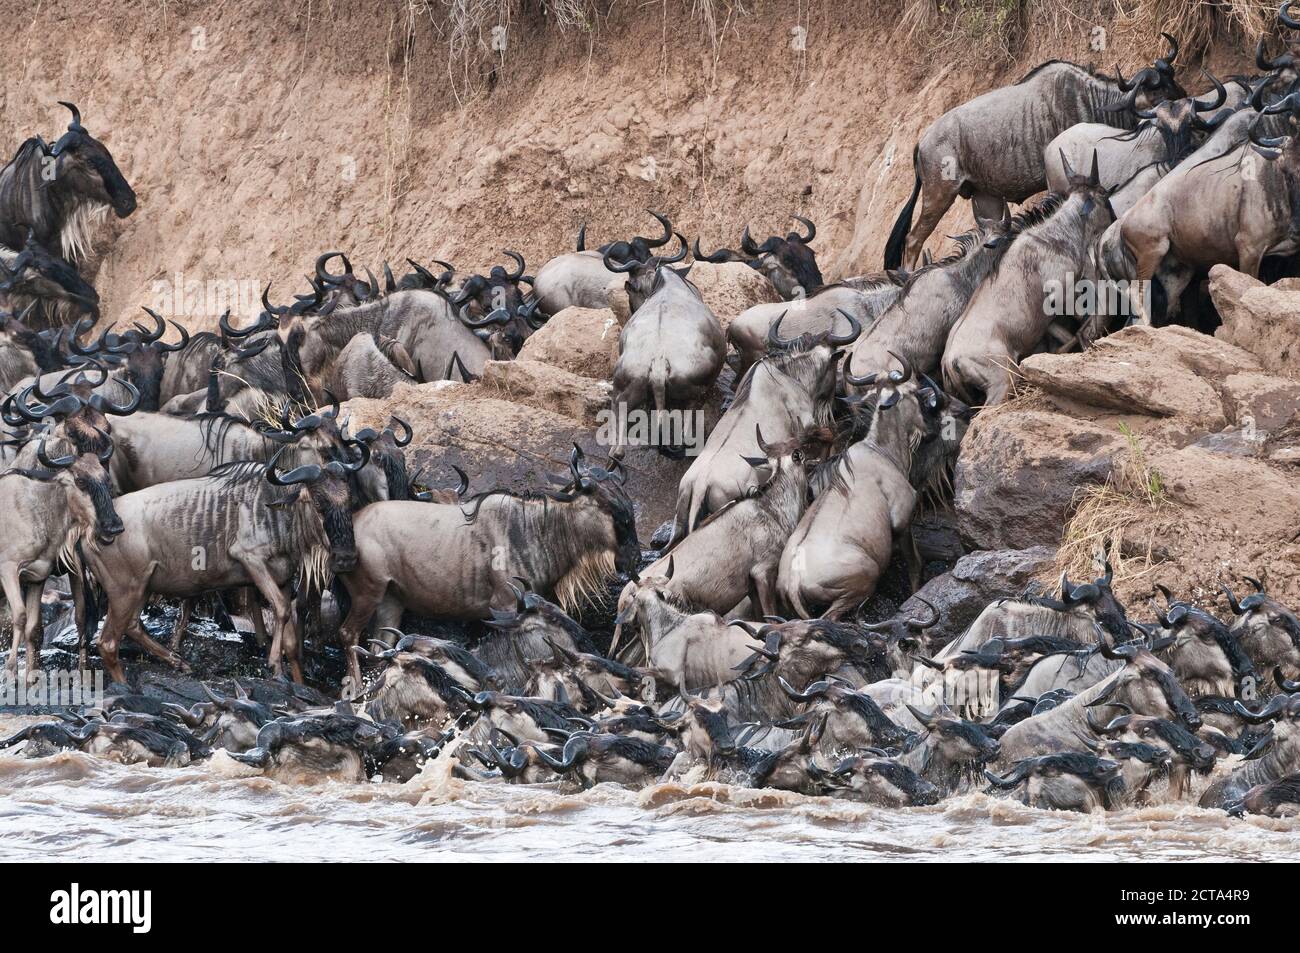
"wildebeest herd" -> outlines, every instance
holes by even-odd
[[[1108,565],[1091,581],[994,601],[963,631],[945,631],[938,611],[865,622],[862,615],[926,491],[940,493],[973,406],[1006,399],[1013,364],[1034,351],[1078,348],[1126,321],[1176,320],[1185,287],[1216,262],[1258,273],[1263,257],[1293,254],[1300,83],[1290,51],[1270,60],[1261,41],[1255,74],[1189,97],[1176,78],[1177,42],[1129,80],[1056,60],[946,113],[926,130],[914,154],[917,185],[889,241],[885,272],[826,284],[817,264],[811,220],[791,232],[706,253],[657,212],[658,233],[586,248],[586,234],[530,277],[521,254],[478,275],[444,263],[361,277],[341,252],[320,255],[305,293],[276,306],[268,288],[251,325],[222,316],[218,332],[194,333],[155,314],[123,330],[96,330],[98,296],[80,273],[98,219],[132,214],[136,197],[106,148],[83,127],[78,110],[54,147],[33,136],[0,174],[3,442],[0,448],[0,577],[15,632],[6,671],[39,679],[45,586],[66,575],[84,669],[92,639],[115,689],[102,708],[30,725],[0,744],[34,757],[70,748],[149,765],[185,765],[219,750],[275,776],[405,781],[444,755],[462,777],[515,783],[648,784],[663,778],[706,777],[903,808],[981,789],[1040,807],[1086,811],[1197,797],[1203,806],[1281,816],[1300,808],[1300,620],[1255,580],[1244,598],[1225,585],[1227,619],[1167,592],[1142,621],[1117,601]],[[733,369],[725,410],[684,475],[666,544],[647,560],[637,536],[626,431],[599,463],[575,445],[565,473],[528,491],[431,485],[407,467],[413,426],[394,416],[383,430],[349,428],[341,401],[390,395],[397,384],[478,379],[489,361],[511,361],[534,332],[568,307],[623,309],[612,405],[650,414],[697,411]],[[123,637],[177,668],[191,612],[208,604],[248,618],[273,674],[303,681],[304,639],[341,645],[348,669],[337,705],[261,701],[242,686],[184,707],[131,691],[119,652]],[[746,309],[723,329],[683,265],[692,248],[696,261],[756,268],[782,300]],[[1044,305],[1051,284],[1065,280],[1123,284],[1125,297],[1069,323]],[[972,198],[975,223],[945,258],[922,255],[924,241],[957,195]],[[609,645],[572,618],[621,581]],[[151,599],[180,604],[169,645],[147,632],[142,615]],[[457,625],[458,638],[401,631],[430,620]],[[1013,215],[1007,203],[1048,196]]]

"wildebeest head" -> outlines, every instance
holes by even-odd
[[[1063,612],[1085,615],[1093,621],[1116,643],[1127,641],[1130,636],[1130,629],[1123,606],[1119,603],[1112,590],[1113,571],[1110,564],[1106,562],[1104,574],[1091,583],[1076,585],[1069,580],[1067,574],[1063,572],[1060,581],[1060,598],[1039,597],[1032,600],[1035,604]]]
[[[1141,70],[1130,79],[1125,79],[1117,66],[1116,75],[1119,88],[1125,94],[1119,102],[1131,109],[1147,109],[1164,100],[1185,98],[1186,92],[1176,79],[1173,63],[1179,51],[1179,45],[1175,38],[1163,31],[1161,35],[1169,45],[1169,51],[1162,57],[1157,58],[1152,65]]]
[[[1147,109],[1138,108],[1133,111],[1141,121],[1133,131],[1112,137],[1119,141],[1131,141],[1148,129],[1154,129],[1161,138],[1165,151],[1163,162],[1168,167],[1175,166],[1195,150],[1198,138],[1195,133],[1210,133],[1232,115],[1233,109],[1221,109],[1227,98],[1227,90],[1217,78],[1205,71],[1215,90],[1215,100],[1203,103],[1200,97],[1190,97],[1167,99]],[[1201,118],[1204,113],[1215,113],[1208,118]]]
[[[45,482],[58,482],[65,491],[70,513],[75,523],[81,526],[86,535],[92,535],[102,544],[108,545],[125,530],[113,506],[111,483],[106,467],[112,454],[112,443],[103,454],[71,452],[51,458],[47,452],[46,438],[42,437],[37,447],[36,457],[40,467],[21,471],[29,478]]]
[[[368,713],[375,718],[394,719],[406,725],[431,724],[440,727],[445,721],[466,711],[470,700],[469,691],[439,664],[415,653],[394,649],[373,653],[357,645],[353,650],[364,660],[380,663],[384,666],[376,683],[367,693],[369,701]]]
[[[27,297],[72,303],[79,311],[97,315],[99,298],[94,288],[82,278],[76,270],[61,258],[51,254],[36,239],[33,231],[29,229],[27,239],[21,251],[10,260],[0,259],[0,293],[18,297]]]
[[[539,312],[540,302],[535,295],[529,301],[520,285],[532,281],[525,273],[525,259],[518,253],[507,248],[503,253],[516,263],[512,271],[500,265],[493,266],[487,275],[474,274],[464,279],[460,286],[448,299],[466,325],[495,350],[507,348],[506,358],[517,354],[530,334],[541,327],[545,319]]]
[[[771,788],[810,794],[819,793],[825,773],[813,761],[814,752],[823,735],[828,717],[826,712],[810,717],[802,734],[795,740],[781,749],[771,752],[765,756],[751,769],[748,783],[755,788]]]
[[[686,239],[679,233],[674,233],[680,246],[677,252],[669,256],[652,255],[644,259],[631,258],[623,262],[618,262],[609,250],[604,253],[604,264],[609,271],[627,275],[624,287],[628,295],[630,310],[634,314],[656,290],[660,280],[660,269],[666,269],[685,258],[687,253]],[[671,269],[684,278],[689,272],[689,266],[682,269]]]
[[[27,387],[6,404],[14,411],[16,418],[35,423],[49,416],[59,420],[63,431],[79,453],[95,453],[102,456],[111,449],[109,416],[126,416],[138,409],[142,398],[139,392],[129,381],[118,381],[119,386],[130,396],[123,402],[115,402],[109,395],[95,391],[108,380],[108,369],[92,360],[86,368],[76,367],[66,372],[48,393],[42,391],[39,381]],[[6,410],[6,422],[15,423]],[[40,402],[32,404],[33,394]]]
[[[842,796],[874,805],[892,807],[922,806],[935,804],[940,800],[941,792],[937,786],[923,778],[910,768],[892,759],[883,756],[878,750],[874,756],[854,756],[841,760],[825,778],[827,785]]]
[[[986,770],[985,776],[993,787],[1005,790],[1015,789],[1032,777],[1036,783],[1029,795],[1032,805],[1061,810],[1088,810],[1097,805],[1108,806],[1123,793],[1122,765],[1117,761],[1080,752],[1067,752],[1020,760],[1006,776],[1000,776]]]
[[[619,573],[634,573],[640,560],[640,547],[636,532],[635,515],[631,500],[624,488],[626,474],[621,463],[615,460],[609,468],[586,463],[583,451],[575,444],[569,460],[570,480],[554,495],[557,500],[565,502],[573,501],[579,504],[575,510],[573,530],[576,535],[600,541],[593,549],[613,553],[615,571]]]
[[[822,679],[806,686],[802,692],[796,692],[785,679],[778,677],[778,683],[785,694],[793,701],[811,704],[809,710],[779,725],[779,727],[791,727],[809,723],[814,717],[825,717],[827,722],[822,734],[835,750],[853,750],[871,747],[888,748],[901,745],[906,740],[906,732],[893,722],[869,695],[856,691],[835,679]]]
[[[90,327],[91,319],[84,319],[75,326],[68,340],[69,352],[84,357],[102,356],[125,358],[122,377],[136,387],[141,396],[139,409],[156,412],[159,408],[162,379],[168,354],[182,350],[189,344],[190,334],[182,325],[172,322],[179,335],[178,344],[166,344],[161,340],[166,331],[166,322],[156,311],[144,307],[155,325],[151,328],[139,322],[120,334],[105,330],[92,345],[82,345],[78,339],[83,329]]]
[[[266,480],[274,486],[290,488],[290,492],[273,505],[310,508],[313,520],[318,520],[329,552],[329,566],[332,572],[345,573],[355,569],[357,552],[351,515],[355,504],[352,477],[369,462],[370,450],[365,444],[349,440],[344,444],[359,451],[359,458],[353,461],[332,460],[324,464],[305,464],[282,474],[277,471],[277,459],[287,448],[281,447],[266,466]]]
[[[654,250],[667,244],[673,236],[672,224],[668,217],[658,212],[649,209],[645,210],[659,222],[663,230],[662,236],[656,239],[638,235],[627,241],[620,240],[600,246],[597,250],[608,260],[625,264],[632,261],[644,262],[654,255]],[[585,251],[585,224],[579,231],[576,244],[576,251]]]
[[[1110,677],[1108,687],[1091,701],[1091,707],[1116,705],[1138,714],[1173,720],[1177,719],[1193,731],[1200,727],[1202,719],[1194,704],[1183,690],[1172,670],[1141,642],[1128,642],[1115,647],[1103,642],[1097,648],[1107,659],[1125,661],[1125,667]]]
[[[1157,610],[1162,635],[1171,635],[1173,639],[1169,655],[1176,677],[1194,694],[1211,694],[1230,695],[1254,681],[1255,671],[1251,661],[1233,633],[1221,622],[1209,613],[1186,602],[1173,600],[1165,586],[1157,586],[1166,598],[1167,608],[1163,613]]]
[[[1239,601],[1228,587],[1224,587],[1234,619],[1231,630],[1252,660],[1264,671],[1279,665],[1293,671],[1300,669],[1300,622],[1295,613],[1267,594],[1261,581],[1247,577],[1257,591]]]
[[[60,101],[73,115],[65,132],[46,153],[55,160],[53,181],[63,190],[83,197],[90,202],[110,205],[118,218],[126,218],[136,209],[136,196],[104,144],[89,134],[82,124],[79,110],[72,103]]]
[[[1213,766],[1217,755],[1214,746],[1200,739],[1178,722],[1162,718],[1132,714],[1120,715],[1103,726],[1089,710],[1087,717],[1089,727],[1099,736],[1117,738],[1165,747],[1176,761],[1199,771],[1209,771]]]
[[[358,432],[353,439],[366,445],[370,451],[370,460],[382,470],[385,484],[383,496],[373,491],[366,494],[370,499],[407,500],[412,498],[404,450],[413,440],[413,430],[407,422],[393,414],[388,424],[381,432],[368,427]]]
[[[825,675],[837,672],[846,665],[854,667],[871,681],[872,676],[886,677],[883,667],[886,656],[886,644],[884,639],[850,624],[821,619],[783,621],[773,617],[774,624],[766,624],[754,630],[749,624],[735,619],[731,624],[742,626],[756,639],[764,643],[765,649],[751,659],[756,666],[766,658],[766,663],[750,671],[749,678],[767,675],[785,679],[790,684],[805,685]]]
[[[985,763],[997,757],[1000,749],[999,742],[988,730],[987,726],[960,718],[942,705],[929,713],[908,704],[907,708],[912,715],[929,733],[929,743],[933,744],[936,756],[944,763],[951,765],[968,765]]]
[[[700,250],[698,237],[694,244],[695,259],[716,263],[723,262],[744,262],[765,275],[784,299],[791,300],[807,297],[823,286],[824,281],[816,263],[815,253],[809,246],[816,234],[815,225],[808,219],[795,215],[795,220],[805,227],[805,233],[791,231],[784,237],[774,235],[759,243],[754,242],[747,225],[743,230],[739,252],[724,248],[707,255]]]

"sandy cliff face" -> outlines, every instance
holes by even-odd
[[[791,212],[809,215],[819,224],[816,246],[828,279],[878,268],[890,223],[912,187],[911,148],[924,125],[942,111],[1052,55],[1132,68],[1160,45],[1151,30],[1135,38],[1082,4],[1022,37],[1015,57],[967,37],[970,23],[951,33],[933,25],[908,35],[903,3],[748,2],[743,16],[719,1],[713,35],[694,4],[618,5],[590,31],[560,30],[534,1],[511,5],[504,52],[492,53],[489,25],[471,35],[470,56],[449,58],[452,37],[447,2],[144,2],[140,0],[56,0],[35,5],[4,0],[6,82],[0,93],[0,137],[12,148],[34,132],[52,139],[67,123],[57,99],[77,101],[90,131],[107,143],[140,196],[137,214],[110,229],[98,284],[108,316],[119,320],[146,303],[208,325],[229,304],[249,312],[267,279],[278,301],[297,289],[316,254],[339,247],[360,264],[439,256],[478,270],[499,259],[503,246],[522,250],[532,267],[571,246],[580,222],[596,243],[653,227],[641,209],[659,207],[708,247],[736,242],[744,222],[764,231],[786,228]],[[965,209],[952,212],[936,236],[962,228]],[[1097,25],[1109,30],[1106,50],[1095,51]]]

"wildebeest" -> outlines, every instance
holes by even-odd
[[[1255,683],[1255,670],[1251,660],[1241,646],[1236,636],[1221,622],[1209,613],[1188,603],[1171,600],[1167,589],[1159,587],[1166,596],[1167,608],[1159,617],[1159,636],[1172,636],[1168,659],[1180,683],[1191,695],[1232,695]]]
[[[692,612],[681,607],[672,593],[652,583],[653,577],[648,577],[624,598],[617,620],[621,626],[635,622],[640,635],[645,664],[661,679],[676,686],[679,692],[696,691],[737,678],[736,670],[764,645],[741,627],[729,625],[713,612]]]
[[[345,646],[353,646],[381,603],[385,603],[383,625],[397,622],[391,615],[403,607],[435,618],[490,619],[492,607],[504,608],[516,602],[509,584],[514,577],[527,578],[541,593],[554,593],[562,606],[570,606],[614,573],[633,571],[640,556],[632,509],[619,477],[603,468],[587,467],[576,445],[570,460],[570,479],[560,491],[519,494],[504,490],[490,490],[466,501],[468,513],[458,506],[404,501],[372,504],[358,513],[354,522],[359,558],[354,570],[343,577],[353,603],[340,633]],[[427,570],[433,559],[445,560],[446,572],[430,576]]]
[[[893,808],[930,805],[938,802],[943,794],[940,788],[897,759],[877,756],[878,752],[872,755],[854,755],[841,760],[826,776],[824,780],[835,794],[853,800],[878,806]]]
[[[136,196],[105,146],[84,128],[76,105],[60,101],[73,114],[65,133],[51,147],[38,136],[27,139],[0,173],[0,244],[20,248],[29,229],[43,246],[59,245],[64,259],[77,265],[90,254],[93,228],[110,207],[120,219],[129,216],[136,208]],[[50,162],[54,173],[49,177]]]
[[[534,291],[543,313],[553,315],[567,307],[604,308],[609,306],[608,287],[615,276],[608,268],[606,261],[624,265],[632,261],[645,262],[653,255],[655,249],[667,244],[673,237],[672,225],[665,215],[647,210],[663,226],[663,235],[657,239],[635,236],[631,241],[618,241],[590,250],[585,247],[585,226],[580,230],[575,251],[555,257],[546,262],[538,272],[534,282]]]
[[[41,613],[41,594],[47,579],[61,570],[72,570],[74,593],[82,603],[82,544],[93,540],[108,546],[123,532],[123,525],[114,507],[106,465],[113,451],[111,446],[102,454],[69,452],[67,441],[57,440],[56,457],[49,456],[44,436],[35,445],[29,461],[22,454],[14,465],[0,474],[0,512],[4,512],[7,530],[0,537],[0,584],[10,608],[14,634],[7,665],[10,674],[17,671],[20,640],[27,648],[27,679],[30,683],[37,676]],[[86,632],[80,625],[83,668]]]
[[[1101,184],[1107,189],[1116,216],[1122,215],[1160,178],[1194,151],[1205,133],[1212,132],[1244,103],[1250,88],[1234,80],[1232,95],[1213,75],[1206,73],[1214,87],[1213,93],[1204,96],[1165,100],[1148,109],[1137,109],[1133,111],[1141,121],[1131,130],[1103,123],[1080,123],[1057,136],[1044,149],[1047,188],[1052,192],[1065,193],[1069,187],[1064,162],[1081,169],[1088,163],[1093,152],[1097,153],[1102,174]],[[1201,117],[1202,113],[1215,113],[1207,119]]]
[[[98,316],[99,297],[94,288],[79,275],[75,268],[46,250],[34,237],[34,230],[29,232],[25,243],[18,252],[0,246],[0,305],[15,311],[33,305],[40,305],[38,312],[25,315],[31,322],[51,326],[65,324],[65,316],[87,314]]]
[[[1260,580],[1248,578],[1256,592],[1238,601],[1229,586],[1223,587],[1235,618],[1231,626],[1232,634],[1245,651],[1258,672],[1267,672],[1279,667],[1287,677],[1300,677],[1300,622],[1295,613],[1267,594]]]
[[[1088,813],[1098,808],[1109,809],[1120,806],[1125,790],[1121,763],[1081,751],[1030,757],[1016,763],[1007,775],[1001,777],[987,770],[985,776],[994,788],[1009,791],[1020,789],[1023,802],[1031,807],[1055,810],[1068,810]]]
[[[369,719],[355,715],[348,703],[340,703],[339,710],[327,713],[311,713],[277,718],[263,726],[258,733],[256,746],[244,752],[230,754],[239,762],[264,770],[270,777],[286,781],[315,781],[326,778],[357,783],[366,780],[369,756],[383,742],[385,733],[381,727]]]
[[[1026,758],[1078,749],[1083,739],[1098,740],[1088,716],[1094,710],[1113,709],[1111,716],[1134,714],[1180,721],[1193,731],[1201,726],[1201,717],[1170,669],[1142,644],[1130,642],[1116,647],[1103,644],[1098,649],[1106,658],[1121,659],[1126,663],[1113,674],[1055,708],[1012,725],[1001,738],[1003,764],[1009,765]]]
[[[875,591],[876,583],[890,561],[895,536],[909,525],[918,495],[911,476],[920,443],[933,430],[929,417],[940,405],[940,396],[933,385],[916,386],[910,366],[905,361],[901,371],[892,371],[875,405],[868,434],[829,463],[833,476],[813,502],[784,546],[777,585],[782,602],[804,619],[823,609],[826,618],[839,619],[852,612]],[[846,380],[866,386],[868,378],[854,378],[846,368]]]
[[[641,572],[641,581],[629,583],[619,598],[620,613],[629,604],[638,586],[656,586],[668,590],[677,604],[729,616],[748,599],[749,614],[756,617],[775,612],[778,563],[781,551],[807,505],[807,465],[801,437],[768,445],[759,431],[757,435],[763,461],[771,475],[752,492],[714,512],[692,532]]]
[[[60,751],[77,750],[123,764],[144,764],[151,767],[181,767],[190,763],[190,750],[186,743],[166,734],[123,723],[95,720],[71,727],[65,723],[43,722],[27,726],[12,736],[0,742],[0,750],[25,742],[24,755],[29,758],[49,756]]]
[[[1136,202],[1103,237],[1097,250],[1103,272],[1110,280],[1134,282],[1139,289],[1158,276],[1172,310],[1196,271],[1222,263],[1255,277],[1265,256],[1290,254],[1300,247],[1300,237],[1291,212],[1300,152],[1296,137],[1264,135],[1264,122],[1278,115],[1293,117],[1300,113],[1300,93],[1294,93],[1265,108],[1263,117],[1244,109],[1225,122],[1200,149],[1169,173]],[[1140,323],[1150,324],[1152,318],[1145,294],[1129,295],[1129,305]]]
[[[611,403],[617,418],[623,419],[632,411],[650,412],[654,421],[663,421],[663,412],[694,410],[702,405],[723,366],[727,345],[719,322],[701,298],[697,289],[665,259],[652,258],[646,264],[614,265],[614,270],[633,272],[627,283],[635,310],[620,334],[619,357],[614,370]]]
[[[115,681],[126,681],[118,656],[119,641],[128,630],[151,653],[171,663],[183,665],[178,656],[148,637],[140,622],[140,611],[151,594],[186,598],[230,588],[253,586],[272,608],[275,629],[268,663],[278,674],[284,656],[295,681],[302,682],[300,644],[290,601],[290,586],[298,576],[301,590],[323,589],[332,574],[354,569],[357,556],[350,515],[356,503],[349,479],[369,461],[369,450],[364,444],[351,444],[360,455],[355,461],[304,464],[281,474],[276,456],[268,464],[235,462],[221,466],[205,477],[165,483],[119,497],[115,504],[126,531],[114,546],[86,546],[87,557],[107,599],[107,613],[99,644],[104,666]]]
[[[945,113],[927,127],[913,153],[915,185],[890,234],[884,259],[886,269],[915,266],[925,241],[958,195],[972,199],[975,215],[992,220],[1000,219],[1005,202],[1021,202],[1046,188],[1042,151],[1051,139],[1078,123],[1099,121],[1132,129],[1137,120],[1129,111],[1110,111],[1118,104],[1145,109],[1167,98],[1181,98],[1186,94],[1175,80],[1172,62],[1178,51],[1176,42],[1168,36],[1171,52],[1126,82],[1058,59],[1039,65],[1016,84],[989,91]],[[911,218],[918,196],[922,196],[922,211],[914,225]]]
[[[1252,712],[1238,701],[1238,709],[1244,720],[1257,725],[1271,725],[1272,729],[1246,756],[1246,762],[1225,777],[1217,780],[1206,789],[1199,801],[1201,807],[1230,809],[1257,785],[1270,783],[1300,771],[1300,694],[1288,694],[1285,690],[1273,696],[1263,708]]]
[[[701,518],[742,497],[755,482],[752,461],[761,453],[755,434],[764,425],[769,443],[787,441],[831,425],[840,348],[853,343],[862,327],[848,314],[849,331],[843,334],[828,332],[818,335],[805,334],[793,339],[781,338],[779,319],[769,333],[768,356],[751,367],[737,385],[732,403],[710,433],[703,449],[680,480],[671,546],[695,528]]]
[[[707,255],[701,253],[698,237],[693,245],[695,259],[713,263],[726,262],[742,262],[756,269],[769,280],[783,299],[790,301],[811,296],[823,286],[824,282],[816,261],[816,255],[809,246],[816,236],[816,228],[808,218],[793,216],[805,229],[805,234],[793,230],[784,237],[774,235],[757,244],[750,235],[749,227],[745,225],[740,242],[740,253],[725,247]]]
[[[948,336],[942,359],[944,387],[968,404],[1002,402],[1010,390],[1012,366],[1038,346],[1054,317],[1051,304],[1054,297],[1064,313],[1066,300],[1073,300],[1079,288],[1094,280],[1097,273],[1091,257],[1092,245],[1114,218],[1105,188],[1101,186],[1096,153],[1086,176],[1066,167],[1070,186],[1068,196],[1046,220],[1021,232],[1001,259],[994,273],[976,291]],[[1051,290],[1054,282],[1060,287],[1055,294]]]
[[[891,367],[894,353],[906,359],[917,372],[931,374],[937,369],[949,332],[977,288],[998,265],[1016,234],[1040,221],[1055,209],[1055,200],[1041,202],[1028,212],[1012,217],[1009,212],[996,221],[979,221],[974,229],[954,237],[957,247],[954,253],[920,268],[908,275],[893,299],[866,329],[853,347],[851,363],[858,374],[883,373]]]

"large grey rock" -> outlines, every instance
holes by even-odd
[[[1034,578],[1048,571],[1053,563],[1056,549],[1046,546],[1037,546],[1028,549],[974,552],[962,557],[951,570],[930,580],[900,607],[899,616],[907,619],[928,617],[928,611],[920,600],[924,599],[938,609],[941,621],[928,632],[929,650],[934,651],[963,632],[987,605],[995,600],[1020,594]]]

